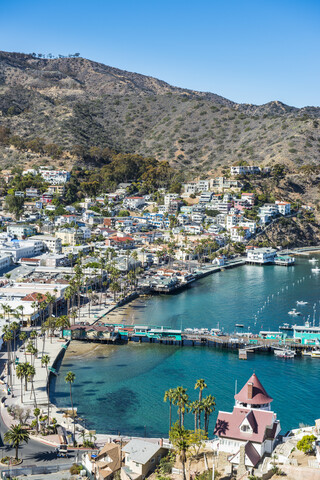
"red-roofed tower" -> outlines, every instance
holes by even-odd
[[[242,389],[234,396],[235,400],[235,406],[238,407],[252,408],[266,410],[270,411],[271,409],[270,405],[273,400],[273,398],[269,396],[254,372]]]

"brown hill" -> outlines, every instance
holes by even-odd
[[[74,145],[108,147],[125,152],[133,152],[166,160],[180,167],[191,176],[201,171],[208,172],[222,166],[232,164],[240,160],[267,165],[282,162],[292,168],[305,164],[318,164],[320,146],[319,124],[320,108],[308,107],[300,109],[288,106],[276,101],[261,106],[237,104],[215,94],[178,88],[154,78],[121,70],[82,58],[43,59],[24,54],[0,52],[0,125],[10,128],[11,134],[30,140],[40,136],[46,143],[55,143],[68,152]],[[2,163],[8,166],[18,160],[24,161],[28,155],[1,147]]]

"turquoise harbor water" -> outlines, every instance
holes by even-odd
[[[167,435],[168,425],[168,405],[163,403],[164,390],[179,385],[187,387],[191,398],[196,398],[194,384],[197,378],[205,378],[209,387],[207,391],[216,397],[217,409],[228,410],[232,409],[235,381],[240,389],[250,375],[255,371],[270,395],[274,398],[273,407],[281,421],[283,431],[296,427],[301,423],[310,424],[320,416],[320,360],[308,358],[285,360],[262,354],[253,355],[246,361],[239,361],[237,354],[198,347],[184,347],[138,344],[115,346],[106,345],[100,348],[98,358],[69,357],[63,362],[51,399],[59,406],[69,406],[68,387],[63,380],[68,370],[75,371],[74,397],[80,417],[86,418],[86,426],[104,432],[153,436]],[[173,296],[161,296],[139,300],[129,311],[127,323],[163,325],[179,328],[196,327],[214,327],[218,324],[228,332],[235,331],[235,323],[244,323],[244,331],[274,330],[284,323],[302,323],[307,316],[318,325],[320,313],[320,275],[311,274],[312,265],[305,259],[298,259],[294,268],[270,266],[263,267],[245,266],[215,274],[193,284],[188,290]],[[291,318],[288,313],[294,306],[303,313],[301,317]],[[296,306],[296,300],[309,301],[308,305],[301,307]],[[216,414],[211,419],[211,435]],[[194,426],[190,415],[189,426]]]

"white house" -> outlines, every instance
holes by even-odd
[[[276,441],[281,429],[279,420],[277,420],[277,416],[271,409],[271,403],[273,400],[267,393],[255,373],[254,373],[243,387],[240,392],[235,395],[235,405],[232,412],[219,411],[214,433],[219,439],[219,452],[226,454],[229,462],[236,467],[251,471],[261,462],[266,454],[271,454],[275,447]]]
[[[237,242],[244,242],[250,235],[250,231],[248,227],[245,227],[235,226],[230,229],[230,236],[232,241]]]
[[[123,205],[130,209],[132,209],[134,210],[144,205],[145,204],[145,200],[143,197],[135,196],[131,196],[133,197],[128,197],[124,200]]]
[[[282,215],[289,215],[291,212],[291,204],[288,202],[277,201],[275,202],[278,207],[278,212]]]

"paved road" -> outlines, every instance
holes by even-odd
[[[69,452],[69,458],[58,458],[55,452],[55,447],[45,445],[35,440],[29,440],[28,444],[21,445],[19,449],[19,458],[23,459],[23,465],[54,465],[68,463],[77,460],[77,451]],[[7,430],[1,418],[0,429],[0,450],[1,458],[6,455],[15,456],[15,449],[3,444],[3,438],[4,434]],[[1,467],[2,470],[5,467]]]

